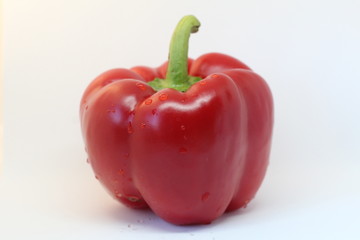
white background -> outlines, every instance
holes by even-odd
[[[360,2],[355,0],[244,1],[180,0],[175,1],[84,0],[4,0],[4,44],[1,51],[4,64],[4,160],[0,183],[0,239],[137,239],[142,236],[151,239],[238,239],[360,239],[360,66]],[[136,65],[158,66],[166,60],[169,41],[173,30],[179,19],[186,14],[194,14],[203,23],[199,32],[191,36],[189,57],[196,57],[204,53],[215,51],[229,54],[242,60],[268,81],[274,95],[276,115],[271,162],[265,181],[255,199],[246,209],[225,215],[210,225],[183,227],[168,224],[149,211],[129,210],[111,199],[95,179],[86,159],[81,136],[78,115],[79,102],[83,91],[92,79],[105,70],[116,67],[130,67]]]

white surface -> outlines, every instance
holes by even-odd
[[[4,167],[0,182],[0,239],[137,239],[143,235],[148,239],[233,239],[360,239],[360,161],[360,56],[360,1],[339,1],[284,1],[227,1],[193,0],[171,1],[66,0],[60,1],[38,0],[4,0],[4,7],[4,106]],[[273,92],[276,110],[276,118],[270,167],[266,179],[257,196],[247,209],[225,215],[210,225],[185,227],[173,226],[161,220],[149,211],[137,211],[126,208],[111,199],[97,182],[87,164],[79,127],[78,108],[80,97],[87,84],[101,72],[114,67],[129,67],[140,64],[154,66],[161,64],[167,57],[168,44],[173,29],[180,18],[188,14],[195,14],[202,24],[199,32],[191,37],[190,56],[195,57],[207,52],[216,51],[230,54],[244,61],[267,80]]]

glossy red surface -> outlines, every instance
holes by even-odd
[[[157,68],[135,67],[130,70],[124,69],[115,69],[105,72],[94,80],[86,90],[81,101],[80,113],[83,136],[91,165],[98,179],[113,197],[130,207],[137,208],[150,207],[157,215],[174,224],[202,224],[209,223],[227,211],[245,207],[255,195],[265,175],[269,159],[273,121],[273,105],[271,93],[265,81],[245,65],[236,59],[226,55],[217,53],[209,53],[189,62],[189,73],[193,76],[199,76],[204,78],[191,86],[185,93],[169,88],[156,92],[146,83],[156,77],[163,78],[167,67],[166,63]]]

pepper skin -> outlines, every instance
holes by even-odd
[[[174,224],[208,224],[227,211],[232,211],[246,206],[252,198],[253,199],[263,180],[268,164],[273,123],[273,103],[270,89],[264,80],[243,63],[232,57],[218,53],[208,53],[194,60],[188,59],[186,66],[187,74],[201,78],[184,91],[168,88],[156,90],[148,84],[156,78],[162,79],[167,78],[168,62],[157,68],[140,66],[129,69],[112,69],[98,76],[88,87],[82,97],[80,108],[82,131],[90,163],[98,179],[113,197],[129,207],[136,208],[151,208],[158,216]]]

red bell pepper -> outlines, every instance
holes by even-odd
[[[129,69],[112,69],[98,76],[88,87],[82,97],[80,111],[82,131],[90,163],[98,179],[113,197],[131,208],[143,208],[150,207],[157,215],[174,224],[203,224],[210,223],[225,212],[245,207],[255,195],[264,177],[268,164],[273,123],[273,103],[270,89],[264,80],[243,63],[232,57],[218,53],[208,53],[194,60],[187,58],[189,35],[198,30],[200,24],[194,16],[186,16],[179,23],[173,35],[170,47],[169,61],[157,68],[140,66]]]

